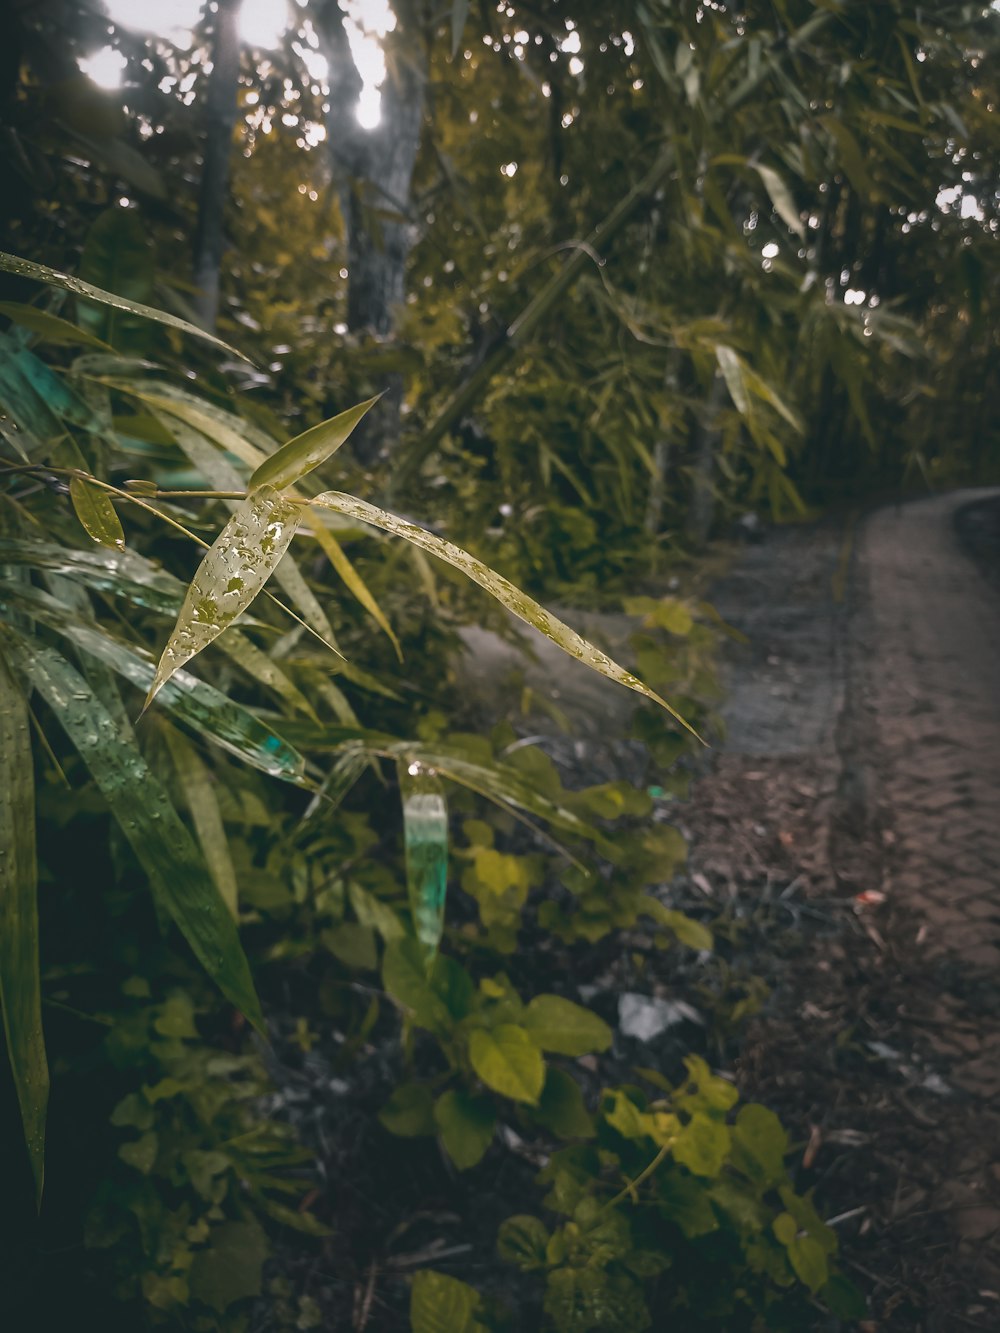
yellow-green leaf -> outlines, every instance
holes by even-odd
[[[524,1028],[513,1024],[500,1024],[494,1029],[476,1028],[471,1034],[469,1041],[469,1058],[476,1073],[488,1087],[513,1100],[534,1105],[538,1102],[545,1082],[545,1064],[539,1047]]]
[[[455,1165],[461,1170],[470,1169],[480,1161],[492,1141],[495,1127],[495,1112],[491,1099],[484,1097],[475,1097],[461,1089],[445,1091],[435,1103],[433,1113],[443,1146]]]
[[[695,1113],[676,1139],[673,1148],[673,1157],[696,1175],[711,1178],[719,1176],[730,1149],[731,1140],[729,1128],[723,1123],[710,1117],[699,1111]]]
[[[286,500],[271,487],[265,487],[241,503],[204,558],[190,585],[173,631],[158,664],[156,674],[146,700],[147,707],[161,687],[181,667],[216,638],[251,604],[290,544],[301,514],[301,507]]]
[[[539,995],[532,999],[520,1021],[538,1046],[544,1050],[571,1056],[577,1056],[608,1049],[612,1040],[612,1030],[599,1016],[577,1004],[556,995]]]
[[[0,657],[0,751],[5,772],[0,780],[0,1001],[7,1049],[36,1187],[36,1200],[40,1205],[44,1176],[44,1143],[49,1081],[42,1028],[39,971],[34,789],[34,778],[27,704],[4,660]]]
[[[99,544],[113,549],[124,550],[125,544],[122,526],[110,497],[103,489],[80,477],[72,477],[69,486],[71,500],[78,519],[90,537]]]
[[[249,488],[252,493],[264,486],[272,486],[279,490],[294,483],[328,459],[346,440],[360,421],[382,395],[377,395],[310,429],[289,441],[258,467],[251,477]]]
[[[356,497],[340,492],[326,492],[315,498],[312,504],[334,510],[402,537],[457,568],[487,591],[524,622],[538,629],[570,655],[604,676],[649,698],[662,706],[682,726],[700,740],[693,728],[660,696],[595,646],[587,641],[504,577],[456,545]]]
[[[482,1299],[476,1289],[456,1278],[424,1268],[415,1274],[411,1293],[410,1316],[411,1333],[472,1333],[481,1327],[474,1318]]]

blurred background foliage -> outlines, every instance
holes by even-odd
[[[729,1132],[715,1083],[679,1068],[644,1092],[578,1083],[531,1042],[519,1048],[546,1091],[525,1096],[482,1055],[502,1028],[523,1031],[531,993],[592,975],[615,933],[643,921],[650,949],[710,946],[711,933],[655,895],[684,857],[668,804],[685,790],[694,742],[650,704],[631,723],[648,759],[628,780],[568,779],[532,739],[526,712],[485,716],[458,685],[459,630],[478,619],[508,635],[507,619],[455,572],[346,518],[300,535],[274,586],[300,620],[262,600],[137,727],[132,724],[195,561],[194,547],[161,512],[210,543],[230,502],[209,495],[161,505],[155,488],[235,493],[278,443],[382,391],[385,396],[318,478],[422,521],[540,598],[640,617],[632,648],[641,675],[701,731],[713,731],[715,624],[688,577],[707,541],[747,514],[798,522],[832,506],[1000,474],[997,404],[998,12],[987,4],[774,0],[348,4],[309,0],[159,6],[89,0],[11,0],[0,14],[0,210],[4,249],[215,332],[249,360],[167,326],[8,272],[0,276],[0,644],[17,816],[38,821],[40,979],[20,999],[42,1013],[52,1079],[46,1192],[39,1221],[9,1072],[2,1090],[10,1204],[3,1209],[5,1289],[16,1327],[61,1327],[83,1301],[105,1328],[218,1328],[400,1327],[352,1298],[365,1279],[323,1250],[338,1276],[315,1287],[288,1260],[256,1307],[267,1253],[365,1227],[315,1163],[359,1173],[365,1151],[398,1168],[385,1136],[438,1137],[453,1176],[517,1136],[599,1140],[550,1170],[566,1225],[512,1219],[505,1257],[530,1273],[522,1310],[558,1329],[609,1328],[616,1307],[637,1327],[678,1307],[712,1327],[810,1327],[803,1291],[848,1312],[853,1298],[828,1275],[829,1236],[782,1177],[780,1126]],[[395,767],[433,768],[448,779],[457,885],[449,902],[444,973],[416,981],[401,940],[411,928]],[[239,919],[275,1047],[257,1046],[175,937],[170,883],[207,884]],[[662,1096],[715,1146],[693,1173],[679,1156],[655,1221],[591,1237],[595,1190],[612,1194],[677,1133],[657,1118]],[[357,1090],[356,1154],[289,1127],[287,1087],[319,1070]],[[414,1328],[526,1327],[502,1300],[417,1284]],[[99,544],[66,480],[73,469],[117,487],[126,550]],[[666,1277],[649,1255],[683,1243],[687,1278]],[[743,1294],[720,1306],[719,1271]]]

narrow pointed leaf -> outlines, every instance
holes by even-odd
[[[249,488],[252,493],[263,486],[272,486],[279,489],[292,485],[325,461],[340,448],[360,421],[382,395],[377,395],[314,427],[289,441],[261,464],[251,476]]]
[[[21,1114],[24,1135],[35,1180],[36,1202],[40,1204],[44,1177],[44,1141],[49,1082],[41,1018],[33,766],[27,704],[4,659],[0,657],[0,752],[5,770],[0,785],[0,1000],[6,1044]]]
[[[756,163],[755,167],[769,195],[776,212],[789,229],[801,238],[805,240],[805,229],[798,209],[787,185],[778,172],[769,167]]]
[[[0,251],[0,269],[63,289],[77,295],[160,323],[205,341],[230,354],[248,362],[248,357],[207,331],[168,313],[138,302],[134,302],[104,290],[80,279],[43,265]]]
[[[309,785],[304,778],[305,760],[301,754],[251,711],[211,685],[181,669],[169,680],[160,697],[163,705],[198,734],[266,774],[299,785]],[[58,599],[31,585],[0,582],[0,606],[5,602],[25,609],[34,619],[64,635],[88,657],[117,673],[146,694],[154,678],[154,660],[144,647],[135,644],[127,645],[109,634],[90,618],[82,618]]]
[[[66,732],[102,794],[150,882],[154,896],[177,925],[201,964],[226,996],[262,1032],[263,1018],[235,924],[192,838],[161,785],[134,744],[124,744],[119,727],[80,674],[54,650],[4,630],[4,643],[10,645],[15,665],[41,695]]]
[[[0,563],[27,564],[33,568],[70,577],[96,591],[120,597],[134,605],[174,618],[180,610],[185,590],[181,582],[133,550],[118,551],[74,550],[49,543],[0,538]],[[219,641],[219,647],[249,678],[271,690],[299,712],[315,721],[315,713],[308,700],[274,661],[239,631],[230,629]]]
[[[121,551],[125,549],[124,533],[115,508],[107,492],[80,477],[72,477],[69,486],[71,500],[78,519],[90,537],[100,545]]]
[[[405,858],[408,893],[415,934],[429,960],[436,954],[443,931],[447,882],[448,828],[447,807],[442,785],[432,771],[419,764],[401,762],[398,768],[404,827]]]
[[[39,335],[46,342],[59,345],[80,344],[104,352],[112,351],[109,345],[82,328],[50,312],[29,304],[17,302],[0,301],[0,315],[4,315],[17,325]]]
[[[399,641],[376,599],[335,538],[324,526],[318,515],[307,515],[310,529],[317,542],[328,558],[335,571],[358,602],[372,617],[391,641],[398,659],[402,662],[403,654]]]
[[[241,503],[205,556],[189,588],[175,626],[162,655],[146,701],[147,707],[159,690],[177,670],[220,635],[251,603],[292,541],[302,508],[285,500],[277,491],[267,486]]]
[[[215,788],[208,769],[193,746],[172,727],[164,727],[163,731],[205,859],[221,896],[234,919],[238,920],[238,886]]]
[[[747,419],[751,414],[751,404],[743,373],[743,362],[736,352],[729,346],[718,344],[715,349],[717,360],[731,398],[740,415]]]
[[[216,489],[240,492],[244,489],[244,478],[203,432],[186,421],[154,407],[153,415],[173,436],[181,449],[209,484]],[[293,559],[289,557],[281,563],[274,576],[308,627],[337,651],[334,632],[327,615]],[[227,501],[230,512],[237,512],[237,502]],[[248,446],[258,457],[260,451]],[[205,417],[206,424],[211,424],[211,419]]]
[[[457,568],[492,595],[517,617],[542,632],[566,652],[600,674],[651,699],[663,707],[682,726],[700,740],[693,728],[660,696],[595,646],[587,641],[504,577],[456,545],[390,513],[355,497],[341,492],[325,492],[311,502],[316,506],[330,508],[404,538]]]

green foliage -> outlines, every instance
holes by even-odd
[[[809,1199],[793,1192],[786,1170],[787,1136],[772,1112],[755,1104],[743,1105],[732,1120],[737,1091],[697,1057],[686,1058],[687,1078],[675,1088],[656,1086],[668,1095],[651,1100],[636,1086],[603,1092],[596,1145],[562,1148],[538,1177],[549,1188],[544,1207],[558,1219],[553,1225],[530,1213],[509,1218],[499,1230],[500,1257],[544,1278],[545,1327],[564,1333],[652,1327],[681,1317],[687,1327],[752,1328],[761,1317],[769,1329],[810,1328],[809,1308],[801,1292],[818,1293],[838,1313],[857,1299],[850,1284],[833,1270],[834,1234],[820,1219]]]
[[[310,1214],[287,1205],[303,1188],[287,1173],[310,1159],[286,1128],[262,1119],[258,1104],[269,1083],[257,1057],[214,1050],[201,1042],[193,997],[178,989],[160,1003],[139,1000],[117,1015],[105,1044],[109,1066],[134,1086],[111,1111],[119,1159],[101,1181],[86,1224],[86,1246],[107,1252],[119,1299],[129,1301],[141,1294],[155,1324],[170,1324],[181,1311],[188,1327],[209,1331],[239,1328],[239,1304],[261,1293],[261,1268],[271,1249],[260,1219],[267,1217],[315,1236],[325,1231]],[[131,982],[130,993],[148,990],[144,983]]]
[[[408,1136],[437,1133],[446,1152],[460,1170],[475,1166],[491,1144],[497,1114],[515,1115],[527,1126],[541,1127],[562,1138],[588,1137],[593,1129],[577,1084],[570,1074],[547,1063],[546,1055],[578,1056],[608,1049],[612,1031],[596,1014],[558,995],[536,995],[525,1005],[504,973],[481,978],[477,987],[467,970],[450,958],[440,956],[427,968],[417,942],[406,939],[388,944],[383,963],[383,984],[411,1023],[432,1033],[448,1066],[448,1087],[433,1100],[430,1086],[412,1082],[397,1088],[379,1115],[383,1125],[393,1133]]]

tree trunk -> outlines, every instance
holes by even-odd
[[[212,50],[212,65],[206,102],[206,125],[205,148],[199,194],[198,219],[194,251],[194,282],[199,290],[194,302],[201,324],[213,330],[217,322],[220,290],[220,272],[224,243],[224,219],[229,177],[233,133],[236,120],[240,49],[238,29],[239,0],[218,0]]]
[[[347,234],[348,298],[347,324],[351,331],[389,340],[395,333],[398,310],[405,298],[406,266],[417,231],[411,211],[411,183],[422,130],[427,75],[427,54],[417,5],[396,3],[397,27],[385,41],[388,72],[382,90],[380,123],[373,129],[365,129],[357,122],[356,109],[361,81],[353,62],[339,6],[330,0],[318,11],[317,24],[330,65],[330,109],[327,120],[329,146]],[[398,438],[403,379],[398,375],[388,375],[385,395],[351,437],[354,453],[369,466],[389,456]]]

